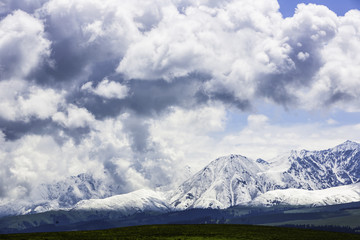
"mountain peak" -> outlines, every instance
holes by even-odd
[[[360,150],[360,144],[356,142],[348,140],[343,143],[331,149],[334,152],[339,152],[351,150]]]
[[[259,167],[257,163],[251,159],[248,158],[244,156],[236,154],[230,154],[230,155],[218,158],[210,163],[207,167],[203,168],[205,169],[210,168],[214,169],[214,171],[219,172],[225,170],[226,170],[226,173],[231,173],[235,171],[237,171],[241,169],[246,169],[246,170],[251,172],[255,172],[259,171]]]
[[[258,183],[262,181],[258,175],[258,173],[262,171],[256,162],[244,156],[231,154],[227,156],[221,157],[213,161],[200,171],[181,185],[172,194],[170,201],[173,206],[180,209],[193,208],[226,208],[232,206],[237,205],[251,201],[261,190],[261,184]]]
[[[235,159],[239,160],[237,159],[247,159],[247,157],[241,155],[235,154],[231,154],[229,155],[217,158],[215,161],[226,161]]]

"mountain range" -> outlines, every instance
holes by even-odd
[[[283,205],[318,206],[340,204],[360,201],[360,144],[351,141],[347,141],[335,147],[320,151],[294,150],[288,153],[267,161],[260,159],[255,160],[239,155],[231,155],[218,158],[174,189],[167,191],[157,191],[145,189],[125,194],[118,194],[117,184],[104,182],[88,174],[82,174],[68,178],[67,180],[54,183],[41,185],[38,190],[41,198],[37,200],[6,203],[0,203],[0,216],[20,215],[58,210],[76,211],[87,210],[109,210],[116,211],[124,216],[150,211],[161,212],[170,212],[196,208],[207,209],[224,209],[234,206],[270,206]]]
[[[330,149],[319,151],[310,151],[304,150],[292,152],[267,161],[260,159],[255,161],[240,155],[232,155],[216,159],[203,169],[178,187],[170,196],[170,202],[173,207],[182,209],[193,208],[226,208],[237,205],[275,205],[279,204],[316,205],[322,205],[360,201],[360,191],[358,183],[360,179],[360,144],[349,141]],[[318,197],[309,199],[310,194]]]

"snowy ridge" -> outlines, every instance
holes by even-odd
[[[58,182],[40,185],[35,191],[34,197],[26,201],[24,200],[19,201],[1,202],[0,200],[0,216],[13,215],[20,215],[44,212],[54,210],[67,210],[72,208],[78,202],[85,199],[99,199],[109,197],[116,194],[117,190],[118,190],[116,185],[107,183],[102,179],[98,179],[90,174],[84,173],[76,176],[72,176]]]
[[[329,149],[330,151],[335,152],[353,151],[355,150],[359,151],[360,149],[360,144],[357,143],[349,140],[348,140],[342,144],[339,145],[333,148]]]
[[[61,207],[60,208],[58,201],[54,200],[43,200],[39,201],[17,201],[5,202],[0,204],[0,217],[12,215],[23,215],[27,214],[40,213],[53,210],[65,209],[67,208]]]
[[[216,159],[175,189],[159,188],[160,191],[146,190],[141,190],[125,194],[117,195],[120,191],[116,184],[95,178],[90,174],[81,174],[56,183],[41,185],[38,190],[39,199],[17,202],[0,202],[0,216],[26,214],[62,209],[69,210],[89,210],[116,211],[126,216],[139,212],[150,211],[163,212],[193,208],[215,208],[222,209],[237,205],[245,205],[268,206],[281,204],[296,205],[327,205],[360,201],[360,144],[350,141],[329,149],[320,151],[292,151],[288,153],[267,161],[261,159],[253,160],[241,155],[230,155]]]
[[[75,204],[81,200],[86,199],[94,199],[103,198],[111,196],[115,194],[117,189],[112,185],[107,183],[103,180],[94,178],[93,176],[89,174],[84,173],[76,176],[72,176],[62,181],[50,184],[43,184],[39,187],[38,192],[42,199],[47,200],[54,201],[58,202],[59,207],[62,208],[72,207]]]
[[[284,174],[287,184],[285,188],[291,187],[312,190],[324,189],[344,185],[356,183],[360,181],[360,145],[354,142],[346,141],[346,142],[331,149],[320,151],[308,151],[304,150],[298,151],[293,151],[288,159],[291,164],[290,168]]]
[[[230,156],[218,158],[212,162],[202,170],[178,187],[170,198],[170,201],[173,206],[179,209],[194,208],[223,208],[248,202],[256,196],[260,192],[264,192],[265,180],[259,174],[262,170],[258,164],[252,160],[240,155],[230,155]]]
[[[118,195],[103,199],[99,199],[83,200],[77,203],[73,209],[74,210],[95,210],[116,211],[125,215],[131,215],[135,213],[148,211],[166,212],[172,210],[168,205],[163,193],[157,192],[150,190],[143,189],[126,194]]]
[[[255,198],[249,205],[258,206],[288,205],[320,206],[327,205],[344,204],[342,203],[359,202],[360,200],[360,183],[355,184],[319,190],[290,189],[280,189],[267,192]]]
[[[317,204],[334,204],[338,202],[360,201],[357,191],[347,192],[351,198],[344,194],[331,195],[331,188],[352,184],[360,182],[360,144],[346,140],[346,142],[331,149],[320,151],[292,151],[288,154],[283,155],[269,161],[259,159],[255,161],[240,155],[232,155],[216,159],[198,173],[178,187],[170,197],[170,203],[175,207],[180,209],[193,208],[225,208],[236,205],[248,205],[257,199],[257,203],[263,203],[264,205],[290,203],[304,205],[310,204],[311,198],[305,197],[317,193],[309,190],[329,189],[319,196],[329,195],[321,200],[317,199]],[[292,195],[297,196],[292,199]],[[278,194],[282,195],[277,198]],[[333,201],[330,199],[338,199]]]

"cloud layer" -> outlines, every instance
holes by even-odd
[[[336,144],[346,136],[356,138],[351,129],[359,126],[338,126],[333,119],[328,126],[321,123],[283,127],[273,123],[264,114],[255,114],[260,104],[274,104],[290,111],[335,111],[339,109],[350,112],[359,112],[360,84],[360,10],[351,10],[344,16],[338,16],[325,6],[299,4],[293,17],[282,18],[277,0],[242,1],[178,0],[155,1],[135,0],[63,0],[13,1],[1,0],[0,6],[0,159],[2,166],[0,173],[0,198],[23,198],[31,195],[38,184],[85,172],[91,172],[100,177],[109,178],[119,184],[119,192],[126,192],[145,187],[156,187],[175,183],[184,176],[180,173],[188,164],[197,169],[219,155],[234,152],[257,157],[254,149],[260,147],[264,157],[270,157],[282,150],[298,146],[301,141],[307,146],[327,138],[331,139],[323,145]],[[239,132],[228,132],[229,115],[232,111],[250,114]]]

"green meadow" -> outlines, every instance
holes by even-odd
[[[53,232],[51,233],[37,233],[15,234],[0,235],[0,239],[10,239],[14,240],[27,239],[50,240],[61,239],[79,240],[92,239],[166,239],[174,239],[178,240],[189,239],[226,239],[249,240],[309,240],[313,239],[318,240],[328,240],[332,239],[341,240],[353,240],[360,239],[360,235],[354,234],[309,230],[290,228],[262,226],[240,225],[205,224],[203,225],[156,225],[144,226],[126,227],[113,229],[92,231]]]

